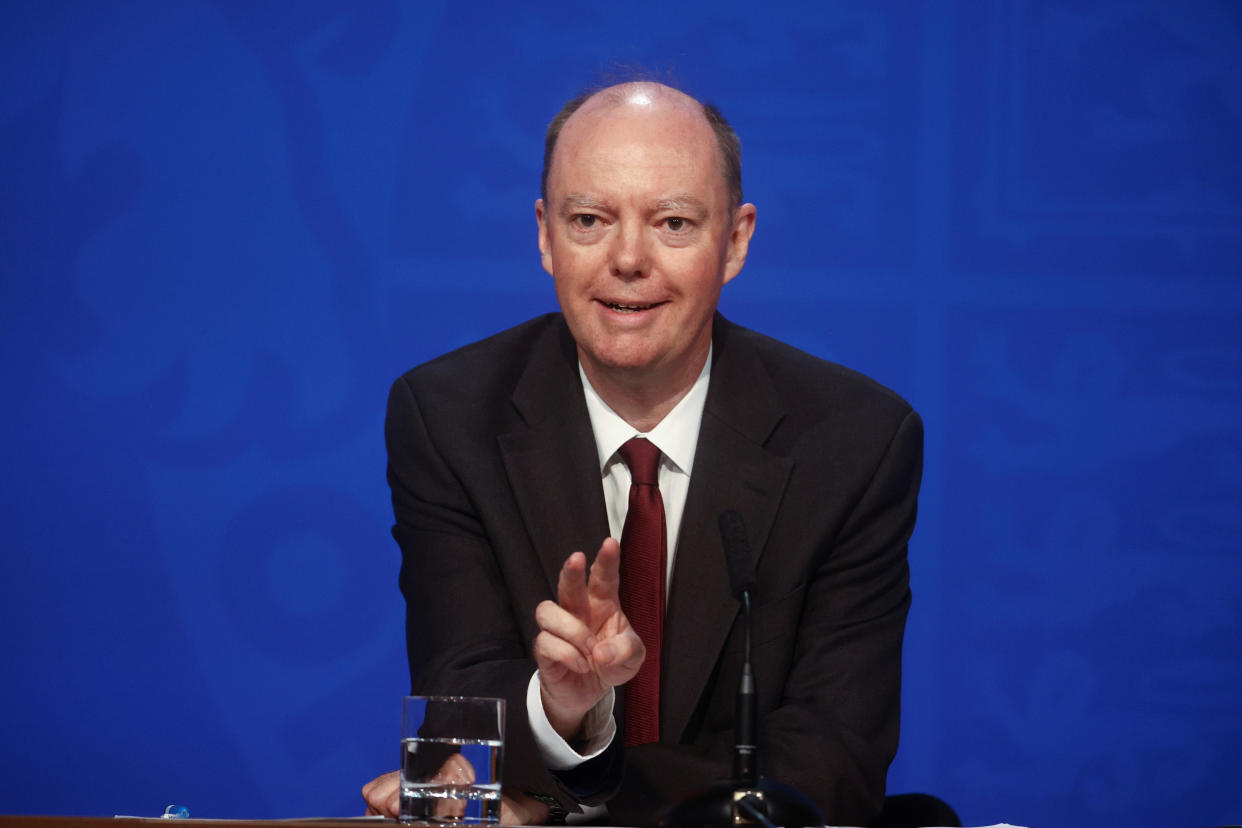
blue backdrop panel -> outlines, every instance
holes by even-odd
[[[915,597],[907,639],[902,744],[889,789],[936,791],[969,821],[1054,825],[1209,824],[1242,821],[1240,616],[1242,554],[1242,6],[1235,2],[767,4],[729,2],[625,5],[279,2],[60,2],[0,6],[0,430],[0,612],[4,679],[0,696],[0,813],[156,814],[173,801],[204,817],[344,815],[360,812],[359,785],[397,762],[398,702],[408,685],[381,432],[388,383],[410,365],[555,307],[550,280],[538,265],[533,217],[545,124],[566,97],[626,65],[642,65],[721,105],[744,139],[746,195],[760,210],[750,261],[721,303],[729,317],[869,373],[907,396],[927,419],[926,483],[911,553]]]

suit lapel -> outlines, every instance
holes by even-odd
[[[577,367],[576,349],[564,323],[549,328],[532,350],[530,362],[515,388],[512,400],[524,424],[497,438],[508,478],[529,536],[544,569],[551,593],[555,596],[559,571],[564,561],[573,551],[584,551],[590,561],[609,531],[596,450]]]
[[[730,335],[733,326],[718,315],[715,320],[714,363],[678,544],[666,620],[661,687],[661,727],[664,740],[680,740],[705,688],[740,608],[732,594],[717,521],[721,512],[736,509],[743,517],[756,564],[763,549],[792,468],[791,460],[770,454],[763,445],[784,413],[764,367],[739,336]]]

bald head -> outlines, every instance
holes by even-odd
[[[713,132],[719,160],[719,166],[732,208],[742,204],[741,149],[738,137],[720,111],[712,105],[703,103],[674,88],[654,82],[628,82],[581,95],[567,102],[550,123],[545,138],[545,150],[541,182],[541,196],[547,201],[548,185],[558,141],[567,123],[576,116],[586,119],[622,107],[634,114],[649,113],[654,116],[682,115],[700,119]]]

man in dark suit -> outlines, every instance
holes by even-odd
[[[897,743],[901,644],[910,598],[906,557],[921,470],[922,423],[906,402],[866,378],[729,323],[715,312],[721,288],[744,266],[756,210],[741,200],[740,155],[733,132],[717,111],[663,85],[635,82],[572,101],[549,128],[543,197],[536,204],[540,250],[563,309],[433,361],[406,374],[393,386],[386,428],[413,688],[418,693],[501,696],[509,700],[504,773],[508,820],[538,821],[547,815],[528,793],[569,806],[605,804],[611,824],[647,824],[660,808],[729,773],[742,637],[716,520],[723,510],[736,509],[745,520],[755,565],[754,650],[765,774],[809,793],[833,824],[867,824],[879,811]],[[646,552],[623,553],[641,487],[631,439],[657,448],[659,529],[656,626],[637,614],[632,570]],[[394,812],[396,780],[390,774],[367,785],[364,795],[375,812]]]

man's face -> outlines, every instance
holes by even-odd
[[[594,384],[603,375],[631,381],[686,384],[698,375],[710,345],[712,317],[723,285],[741,271],[754,222],[754,205],[731,209],[715,136],[696,103],[662,95],[632,96],[623,103],[588,101],[565,125],[557,144],[548,179],[547,202],[536,202],[543,265],[554,278],[558,300],[578,346],[579,355]]]

